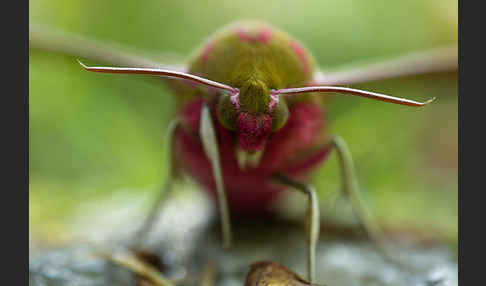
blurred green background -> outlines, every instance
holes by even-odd
[[[129,76],[103,76],[84,72],[72,57],[31,50],[29,67],[30,145],[30,235],[45,240],[61,233],[76,215],[81,204],[101,202],[116,193],[127,192],[142,197],[153,196],[162,180],[167,161],[163,153],[164,132],[174,113],[174,99],[167,88]],[[187,56],[218,28],[239,19],[258,19],[267,21],[299,38],[314,55],[321,68],[331,68],[356,61],[392,56],[457,42],[457,1],[441,0],[376,1],[360,0],[322,1],[258,1],[160,1],[30,0],[29,16],[31,24],[43,24],[98,40],[113,42],[155,53],[168,51]],[[354,157],[358,178],[367,203],[381,224],[401,227],[436,233],[454,243],[457,239],[458,145],[457,74],[416,77],[363,84],[358,87],[422,101],[436,95],[438,101],[424,109],[414,109],[346,96],[332,98],[329,108],[329,123],[332,132],[340,135],[348,142]],[[336,159],[334,155],[312,175],[320,194],[323,215],[327,215],[331,200],[339,185],[339,172]]]

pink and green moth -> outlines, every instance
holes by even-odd
[[[256,215],[267,211],[282,191],[288,188],[302,192],[308,198],[308,278],[311,283],[315,280],[315,249],[319,234],[319,210],[316,191],[310,184],[303,183],[308,173],[324,162],[332,150],[336,150],[342,171],[342,192],[352,203],[357,216],[370,238],[380,244],[380,233],[360,199],[350,153],[343,139],[327,133],[326,111],[327,107],[325,97],[331,93],[357,96],[414,107],[424,106],[432,101],[419,102],[341,86],[362,82],[408,75],[455,70],[457,65],[454,48],[445,48],[403,57],[395,60],[337,73],[327,73],[317,68],[314,59],[301,43],[286,33],[262,22],[238,22],[217,32],[192,55],[187,66],[170,67],[74,36],[57,34],[31,26],[31,46],[75,55],[123,67],[98,67],[82,65],[87,71],[107,73],[142,74],[163,77],[177,100],[177,112],[168,132],[169,151],[173,160],[162,194],[166,194],[171,188],[174,177],[181,172],[187,173],[204,187],[219,205],[224,246],[229,247],[231,243],[230,216]],[[164,195],[160,197],[139,234],[145,234],[150,228]]]

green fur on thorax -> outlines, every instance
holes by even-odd
[[[252,75],[249,79],[246,80],[240,88],[239,100],[240,102],[240,110],[244,112],[257,113],[264,113],[268,112],[268,108],[270,101],[270,91],[268,87],[261,77]]]
[[[195,53],[189,63],[189,73],[199,75],[209,79],[227,84],[240,90],[240,107],[242,111],[259,114],[268,112],[268,105],[270,101],[270,90],[290,87],[307,85],[311,81],[314,64],[312,57],[308,54],[309,68],[305,71],[302,66],[301,60],[291,48],[292,38],[287,34],[259,22],[241,22],[216,33]],[[237,32],[243,30],[251,35],[258,35],[266,27],[271,30],[271,38],[264,42],[251,42],[243,40]],[[196,92],[187,91],[195,96]],[[197,92],[197,96],[201,96],[201,92]]]

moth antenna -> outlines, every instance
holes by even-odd
[[[228,91],[233,95],[238,94],[238,89],[232,87],[224,84],[207,79],[194,75],[182,72],[162,69],[150,68],[144,68],[122,67],[91,67],[87,66],[78,59],[77,60],[79,63],[85,70],[93,72],[105,73],[124,74],[142,74],[159,76],[186,80],[202,84],[208,86]]]
[[[382,101],[403,105],[417,107],[424,106],[434,101],[436,98],[434,97],[424,102],[419,102],[407,99],[395,97],[390,96],[373,92],[350,88],[343,87],[327,86],[312,86],[310,87],[292,88],[273,90],[271,91],[272,95],[291,95],[303,93],[316,92],[333,92],[353,95],[360,96]]]

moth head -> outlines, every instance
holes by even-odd
[[[250,152],[258,151],[263,149],[266,141],[270,134],[279,130],[285,125],[289,115],[289,111],[286,103],[284,99],[272,95],[270,90],[263,82],[256,80],[250,80],[239,89],[238,93],[231,96],[224,96],[220,97],[217,108],[218,119],[225,128],[236,133],[239,145],[242,150]]]

